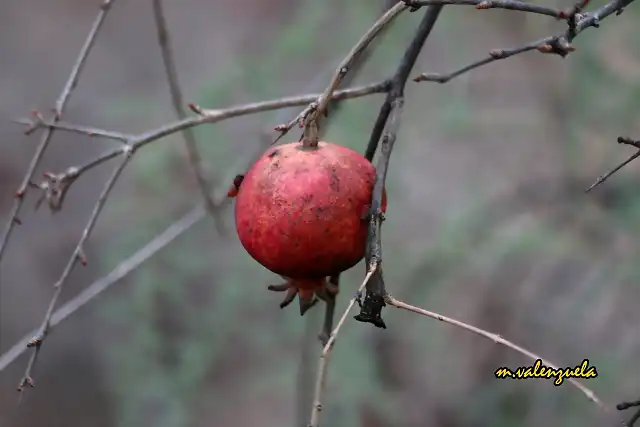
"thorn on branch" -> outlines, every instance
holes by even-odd
[[[636,148],[640,149],[640,140],[635,140],[631,138],[623,136],[619,136],[616,141],[620,144],[623,144],[632,146]]]
[[[585,194],[589,192],[604,182],[624,167],[640,156],[640,140],[635,140],[628,137],[620,136],[616,139],[618,143],[632,146],[638,149],[638,151],[617,166],[609,172],[597,178],[597,179],[589,188],[585,190]]]

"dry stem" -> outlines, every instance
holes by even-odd
[[[83,246],[91,233],[106,201],[118,178],[130,159],[133,153],[129,147],[122,150],[122,160],[115,168],[110,178],[106,183],[101,193],[79,241],[61,276],[54,286],[55,290],[44,318],[38,334],[27,345],[27,347],[33,347],[34,350],[28,364],[24,375],[18,386],[18,390],[21,391],[27,386],[33,387],[34,383],[31,374],[40,351],[43,342],[50,329],[52,316],[60,295],[69,276],[77,262],[86,263],[86,259]]]
[[[430,73],[422,73],[414,78],[414,82],[429,81],[444,83],[469,71],[496,61],[504,59],[526,52],[536,50],[542,53],[556,54],[563,57],[576,49],[571,44],[572,40],[586,29],[592,27],[598,28],[601,21],[614,13],[620,14],[623,9],[635,0],[613,0],[594,11],[582,14],[574,13],[567,16],[568,28],[564,33],[540,39],[519,47],[506,49],[493,49],[488,56],[450,73],[446,74]],[[502,7],[508,4],[515,8],[515,4],[524,5],[524,3],[510,1],[500,2],[494,0],[487,2],[493,7]],[[465,2],[453,0],[457,4],[477,4],[473,1]],[[556,10],[557,16],[565,16],[566,12]],[[416,1],[417,4],[433,4],[431,1],[427,2]],[[530,5],[530,7],[540,12],[537,6]],[[484,9],[490,7],[478,7]]]
[[[322,397],[326,380],[328,362],[330,354],[337,336],[341,328],[346,321],[348,315],[359,297],[359,293],[364,289],[370,279],[377,270],[377,264],[372,263],[362,283],[358,289],[358,294],[351,299],[347,307],[330,336],[321,353],[318,371],[315,384],[314,393],[313,405],[311,413],[310,420],[308,427],[318,427],[320,413],[322,410]]]
[[[438,320],[458,327],[488,339],[497,344],[500,344],[521,354],[533,361],[539,360],[551,369],[560,369],[558,365],[554,364],[534,353],[505,339],[499,335],[484,330],[477,327],[449,317],[417,307],[405,303],[396,299],[389,294],[385,295],[385,302],[389,305]],[[609,407],[590,389],[574,378],[567,378],[567,380],[584,394],[588,399],[596,404],[605,411],[609,411]]]
[[[105,19],[115,0],[104,0],[100,7],[100,10],[95,20],[83,45],[65,85],[56,102],[53,111],[54,115],[50,122],[54,124],[60,119],[64,112],[67,103],[76,85],[81,74],[89,54],[93,47],[95,41]],[[55,127],[47,127],[44,131],[21,184],[15,194],[15,198],[11,212],[2,237],[0,240],[0,264],[1,262],[14,225],[20,223],[18,216],[24,200],[27,190],[35,172],[48,146],[55,131]]]
[[[152,0],[155,22],[157,30],[158,40],[161,50],[163,62],[170,90],[173,107],[179,120],[186,117],[185,105],[179,83],[175,61],[171,44],[171,40],[166,19],[162,0]],[[217,229],[220,234],[224,234],[224,228],[222,220],[217,213],[216,207],[211,195],[211,189],[209,184],[205,177],[201,167],[201,157],[198,150],[195,136],[192,129],[184,129],[182,133],[189,161],[195,176],[198,187],[205,202],[205,207],[214,220]]]
[[[398,14],[407,9],[406,5],[400,2],[391,8],[374,23],[372,27],[368,30],[354,46],[339,65],[334,75],[329,84],[317,101],[317,107],[313,109],[306,120],[305,127],[305,134],[303,140],[304,146],[316,146],[318,142],[318,123],[319,117],[326,113],[327,106],[332,97],[332,95],[337,88],[344,77],[349,71],[350,66],[375,38]]]

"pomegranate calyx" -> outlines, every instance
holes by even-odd
[[[285,298],[280,304],[281,309],[289,306],[297,296],[298,298],[301,317],[320,300],[327,302],[334,298],[338,292],[338,287],[332,284],[327,283],[325,279],[315,280],[302,280],[288,279],[285,283],[274,285],[269,285],[266,289],[276,292],[286,292]]]

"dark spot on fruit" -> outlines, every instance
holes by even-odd
[[[278,155],[279,155],[280,152],[279,149],[275,149],[267,156],[270,158],[272,158]]]
[[[296,241],[294,245],[296,248],[300,247],[300,242],[298,241]]]
[[[340,181],[337,175],[335,168],[333,168],[332,171],[330,181],[330,186],[333,191],[338,192],[339,192],[340,188]]]
[[[313,199],[313,194],[306,194],[302,196],[301,199],[303,203],[303,206],[309,204]]]
[[[328,234],[330,232],[329,228],[325,228],[324,231],[324,232]]]

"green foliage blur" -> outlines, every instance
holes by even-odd
[[[203,221],[127,279],[127,293],[110,298],[102,309],[105,324],[121,340],[107,354],[113,373],[111,380],[120,427],[185,427],[199,425],[203,413],[213,416],[234,401],[253,402],[271,394],[296,404],[301,345],[305,337],[320,331],[321,309],[302,319],[295,308],[278,311],[279,295],[267,293],[266,286],[275,278],[250,259],[237,243],[214,252],[208,249],[216,238],[211,221]],[[393,287],[394,294],[419,306],[442,303],[451,283],[466,277],[485,276],[532,256],[554,257],[558,262],[586,264],[593,249],[573,234],[558,231],[554,221],[543,221],[514,230],[496,231],[501,221],[491,203],[469,184],[465,204],[451,207],[433,240],[409,249],[397,236],[403,227],[392,207],[384,228],[385,274],[401,287]],[[374,406],[389,425],[404,425],[406,395],[382,381],[378,360],[371,355],[376,345],[392,346],[397,339],[419,356],[407,361],[409,372],[438,369],[443,380],[472,374],[459,372],[462,354],[456,354],[456,338],[465,333],[431,321],[386,310],[390,331],[380,332],[360,323],[348,322],[333,353],[322,425],[359,426],[362,405]],[[201,90],[200,106],[221,107],[235,103],[234,90],[240,86],[252,100],[266,99],[290,92],[285,78],[292,63],[304,62],[311,51],[339,57],[344,54],[377,16],[367,1],[343,2],[344,25],[326,31],[332,11],[321,2],[305,0],[298,6],[295,15],[260,55],[238,56],[222,66]],[[602,124],[609,130],[628,128],[640,109],[640,79],[615,76],[603,57],[603,43],[615,39],[640,57],[640,42],[633,31],[622,31],[606,21],[599,30],[580,36],[578,52],[563,61],[573,74],[565,91],[570,100],[567,146],[570,171],[579,171],[585,159],[580,146],[586,127]],[[557,394],[551,385],[492,381],[488,374],[475,393],[459,397],[464,407],[461,420],[472,423],[479,419],[495,427],[522,425],[530,409],[542,405],[557,425],[579,426],[593,409],[574,389]],[[171,172],[182,149],[181,144],[156,144],[135,164],[139,191],[166,204],[168,190],[178,185]],[[437,116],[430,118],[434,137],[466,135],[474,130],[474,110],[463,91],[435,92],[421,85],[423,104],[440,104]],[[366,101],[348,101],[326,137],[363,152],[380,102]],[[176,212],[194,201],[176,197],[175,206],[145,214],[143,225],[115,237],[103,259],[110,268],[172,222],[166,212]],[[405,18],[388,33],[367,65],[368,76],[388,77],[422,16],[420,12]],[[202,126],[196,129],[197,141],[227,141],[227,143],[200,143],[202,157],[220,167],[234,162],[236,154],[227,126]],[[467,50],[464,16],[458,9],[445,12],[436,26],[438,34],[446,34],[455,64],[483,54]],[[610,219],[629,233],[636,233],[640,199],[630,191],[632,184],[620,176],[614,186],[626,194],[624,205],[612,211]],[[601,291],[592,289],[579,295],[583,300],[564,311],[564,327],[548,325],[550,335],[559,337],[589,314],[579,310]],[[619,360],[603,351],[590,356],[601,374],[592,387],[607,391],[616,384],[607,384],[607,374],[616,375]],[[619,284],[637,283],[639,271],[632,257],[600,275]],[[337,313],[341,313],[362,275],[362,265],[345,274]],[[393,162],[388,186],[389,206],[402,199],[407,184],[398,179],[399,165]],[[600,164],[603,168],[616,162],[614,138],[610,138],[611,149]],[[319,344],[310,339],[312,377],[315,373]],[[264,126],[273,125],[276,113],[263,113],[257,118]],[[637,7],[616,19],[639,20]],[[419,138],[408,125],[402,129],[400,138]],[[523,310],[534,310],[541,302],[532,300]],[[211,261],[221,250],[225,253],[223,261]],[[464,85],[466,76],[449,84]],[[408,116],[420,118],[420,112],[408,111]],[[521,358],[509,356],[508,360],[523,364]],[[581,213],[574,208],[566,215],[575,216]],[[503,60],[490,67],[508,66]],[[527,345],[541,342],[527,339]]]

